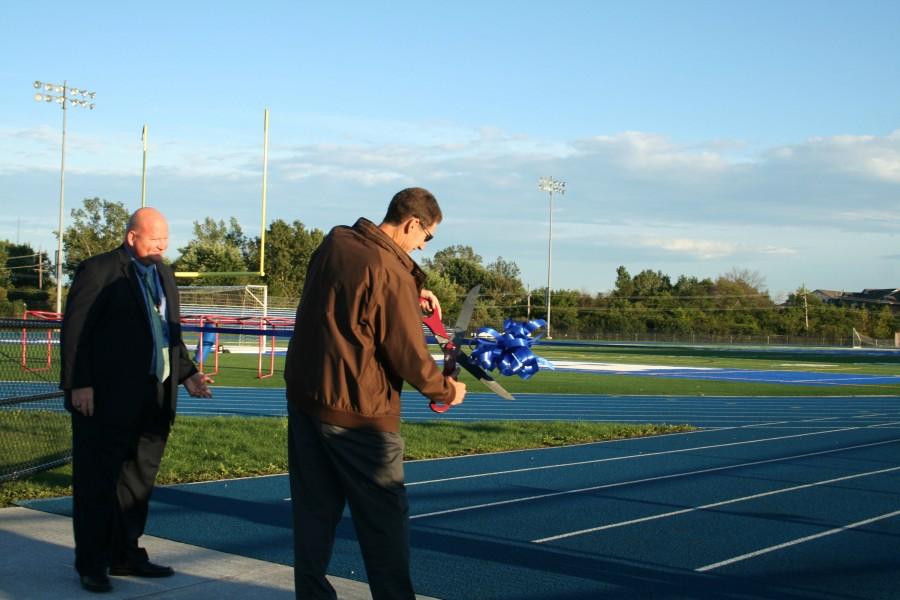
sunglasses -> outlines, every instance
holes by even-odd
[[[425,232],[426,236],[424,240],[426,243],[431,241],[434,237],[431,233],[423,224],[421,219],[419,217],[419,224],[422,230]]]

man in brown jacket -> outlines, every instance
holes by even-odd
[[[286,361],[285,375],[289,413],[289,465],[294,524],[295,592],[298,598],[336,598],[335,592],[325,577],[335,534],[345,503],[349,503],[374,600],[415,597],[409,571],[409,512],[403,473],[403,441],[399,434],[401,389],[405,380],[431,400],[442,403],[460,404],[466,392],[465,384],[443,374],[429,353],[421,325],[422,310],[440,310],[439,300],[430,291],[421,289],[426,277],[409,253],[424,249],[443,217],[434,195],[423,188],[409,188],[396,193],[380,226],[361,217],[352,227],[334,227],[311,258]]]

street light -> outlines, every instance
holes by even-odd
[[[68,106],[84,108],[91,110],[95,108],[94,100],[96,93],[92,91],[68,86],[66,81],[61,85],[47,82],[35,81],[33,86],[36,91],[33,99],[38,102],[58,103],[63,111],[62,130],[62,140],[60,185],[57,257],[56,266],[56,312],[61,314],[62,290],[62,257],[63,235],[64,193],[65,152],[66,132],[66,115]]]
[[[548,253],[547,288],[547,312],[546,339],[552,339],[551,332],[551,284],[552,262],[552,248],[553,196],[554,192],[564,195],[566,183],[562,181],[555,180],[551,177],[540,177],[538,184],[539,189],[549,193],[549,220]]]

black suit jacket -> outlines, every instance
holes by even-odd
[[[61,336],[61,388],[66,391],[66,408],[71,410],[71,389],[93,387],[95,417],[108,422],[128,422],[141,412],[140,395],[128,392],[148,381],[154,348],[151,326],[142,288],[129,253],[123,244],[118,249],[88,258],[79,265],[67,297]],[[166,297],[171,376],[162,384],[161,395],[171,411],[170,420],[174,420],[178,385],[197,371],[182,340],[179,297],[173,272],[170,267],[160,264],[158,270]]]

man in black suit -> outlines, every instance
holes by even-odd
[[[192,396],[211,397],[208,377],[196,369],[182,340],[178,291],[172,270],[161,262],[168,243],[168,226],[162,214],[150,207],[137,210],[130,218],[122,247],[90,258],[80,263],[68,294],[61,335],[61,388],[65,390],[66,406],[72,416],[73,446],[73,520],[75,543],[75,565],[83,588],[100,593],[112,590],[107,573],[120,576],[163,577],[174,574],[171,567],[154,564],[137,542],[144,530],[150,498],[171,425],[174,420],[178,385],[182,382]]]

